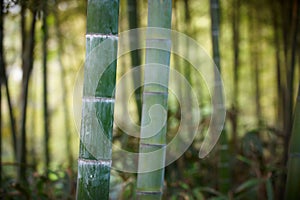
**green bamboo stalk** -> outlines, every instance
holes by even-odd
[[[2,187],[2,86],[0,83],[0,187]]]
[[[129,25],[129,29],[134,29],[138,28],[138,14],[137,12],[139,7],[138,6],[138,1],[136,0],[127,0],[128,19]],[[139,85],[140,83],[140,79],[139,81],[136,77],[133,81],[134,87],[138,89],[135,90],[135,101],[137,108],[139,123],[141,120],[141,112],[142,108],[141,97],[141,88],[137,88]],[[131,58],[131,63],[133,68],[139,66],[141,63],[140,55],[139,50],[134,50],[130,52]],[[138,35],[135,35],[135,41],[139,41],[139,39]]]
[[[161,64],[165,66],[169,66],[170,60],[170,52],[156,49],[146,49],[146,62],[144,80],[143,103],[142,112],[141,131],[139,163],[138,169],[140,173],[138,174],[137,181],[137,199],[161,199],[163,192],[164,167],[165,157],[166,131],[166,120],[161,117],[166,116],[168,96],[169,67],[162,67],[156,64]],[[171,29],[172,0],[148,0],[148,27],[158,27]],[[156,35],[147,34],[147,44],[155,45],[155,43],[170,47],[171,43],[169,38],[160,38]],[[157,151],[155,150],[161,150],[157,157],[144,156],[148,152]],[[160,166],[160,168],[154,171],[149,172],[144,169],[151,168],[151,166]],[[150,83],[160,83],[160,85]],[[158,105],[161,109],[156,109]],[[162,115],[162,109],[164,109],[164,113]]]
[[[288,165],[287,178],[285,193],[285,199],[287,200],[300,199],[300,170],[299,172],[300,166],[300,114],[300,83],[299,85],[298,90],[298,94],[294,115],[294,119],[292,131],[290,140]]]
[[[0,186],[2,189],[2,89],[3,77],[1,77],[6,75],[1,73],[5,72],[4,71],[4,63],[3,46],[3,14],[2,9],[3,11],[3,5],[4,1],[2,0],[0,3],[0,12],[1,10],[0,17],[0,73],[1,71],[0,78]]]
[[[230,168],[229,170],[230,164],[229,162],[230,158],[228,146],[228,141],[226,131],[224,130],[221,135],[220,137],[219,156],[218,171],[219,169],[218,175],[219,173],[218,183],[219,191],[223,193],[223,194],[227,194],[230,188],[230,182],[231,184],[230,175]]]
[[[228,142],[226,132],[224,127],[224,129],[220,137],[219,155],[219,157],[220,155],[218,169],[219,167],[219,181],[218,185],[221,192],[225,194],[229,191],[230,187],[230,176],[229,163],[228,146]],[[211,18],[211,25],[212,39],[213,55],[213,59],[216,66],[219,71],[221,71],[220,59],[219,40],[219,30],[220,18],[219,13],[220,11],[219,0],[210,0]],[[217,77],[215,81],[218,81]],[[219,91],[213,91],[216,93]]]
[[[111,146],[113,126],[114,102],[114,93],[116,73],[116,61],[110,62],[117,56],[119,0],[88,0],[87,13],[86,53],[87,59],[85,67],[84,76],[81,129],[79,158],[78,163],[77,199],[99,199],[104,200],[109,199],[109,186],[111,162]],[[98,48],[100,43],[105,44],[105,48]],[[100,76],[99,71],[103,72]]]
[[[232,148],[233,152],[235,152],[237,147],[237,127],[239,119],[238,117],[238,113],[239,107],[238,102],[239,74],[239,51],[239,41],[240,35],[239,31],[240,11],[240,1],[238,0],[233,0],[231,4],[232,4],[232,41],[234,57],[233,62],[233,90],[232,111],[231,121],[232,127]]]
[[[214,62],[220,72],[221,67],[220,64],[220,62],[219,37],[219,25],[220,21],[219,10],[219,1],[217,0],[210,0],[211,18],[211,24],[212,40],[213,54],[213,58]]]
[[[43,20],[42,18],[43,24],[43,28],[42,26],[43,34],[43,40],[42,38],[43,44],[43,96],[44,126],[44,136],[45,156],[45,169],[46,177],[48,174],[48,170],[50,162],[50,151],[49,142],[50,136],[49,125],[48,104],[48,100],[47,96],[48,92],[48,75],[47,71],[48,71],[47,67],[48,49],[47,51],[48,33],[48,26],[47,22],[48,10],[47,6],[48,1],[44,0],[43,3]]]

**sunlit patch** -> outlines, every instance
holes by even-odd
[[[10,71],[10,76],[14,82],[20,82],[22,79],[23,73],[20,67],[12,67],[12,69]]]

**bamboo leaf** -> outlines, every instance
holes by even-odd
[[[200,190],[206,192],[207,192],[214,195],[226,198],[226,196],[215,189],[210,187],[201,187]]]
[[[249,159],[241,155],[237,155],[237,159],[249,165],[253,164],[251,163],[253,162]]]
[[[253,178],[251,179],[250,179],[243,183],[238,187],[236,188],[234,192],[237,193],[239,193],[247,190],[257,186],[263,182],[263,180],[259,178]]]

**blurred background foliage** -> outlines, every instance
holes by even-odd
[[[251,0],[247,1],[235,0],[220,1],[220,49],[221,71],[225,89],[227,114],[225,130],[218,144],[207,158],[200,160],[198,154],[203,135],[209,125],[211,113],[211,98],[202,78],[189,71],[188,62],[171,54],[171,66],[185,75],[194,88],[198,88],[197,93],[201,100],[200,105],[202,119],[199,125],[199,133],[190,147],[178,160],[166,167],[164,199],[282,199],[285,186],[288,155],[288,147],[292,126],[293,112],[300,75],[299,34],[299,1],[293,0],[285,1],[281,0],[269,1]],[[75,122],[80,116],[74,116],[74,106],[78,106],[81,99],[73,99],[78,88],[74,87],[83,66],[85,57],[86,1],[70,0],[3,0],[1,20],[1,96],[1,182],[0,197],[6,199],[73,199],[76,191],[77,162],[79,142],[78,138],[79,130]],[[206,0],[173,0],[172,29],[186,34],[201,45],[212,56],[210,1]],[[125,31],[135,27],[147,27],[147,0],[121,0],[120,4],[119,31]],[[112,199],[135,199],[136,174],[125,173],[112,170],[110,195]],[[131,118],[139,124],[139,117],[134,96],[123,91],[117,91],[120,103],[115,110],[115,115],[129,117],[121,108],[128,106]],[[178,129],[180,121],[180,107],[175,97],[170,94],[168,117],[168,136],[170,141]],[[114,126],[114,143],[129,151],[138,151],[138,139],[126,135],[119,127]],[[133,62],[129,54],[123,56],[118,60],[117,79],[130,70]],[[143,64],[144,55],[141,49],[140,56]],[[138,12],[130,14],[133,8]]]

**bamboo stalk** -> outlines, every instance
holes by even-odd
[[[138,28],[138,13],[137,13],[139,6],[138,8],[138,4],[137,0],[127,0],[128,18],[129,25],[129,29],[134,29]],[[134,88],[138,88],[135,91],[135,101],[137,108],[139,123],[141,120],[141,112],[142,108],[141,97],[141,89],[142,88],[138,87],[141,80],[140,80],[136,78],[133,80]],[[131,58],[131,63],[133,68],[139,66],[141,63],[140,54],[139,50],[134,50],[130,52]],[[139,41],[139,39],[138,34],[134,37],[135,41]]]
[[[296,199],[300,199],[300,178],[299,180],[300,174],[300,170],[299,172],[300,164],[300,143],[299,145],[300,139],[300,122],[299,124],[300,118],[300,83],[299,85],[298,94],[294,115],[294,121],[290,140],[289,149],[288,169],[287,174],[287,178],[285,194],[285,199],[288,200]]]
[[[84,78],[82,109],[82,114],[80,144],[80,148],[78,164],[77,199],[99,199],[104,200],[109,199],[109,186],[111,162],[111,146],[113,126],[114,102],[114,93],[116,73],[116,61],[109,63],[112,58],[116,58],[117,53],[118,35],[118,26],[119,0],[89,0],[87,8],[86,54],[87,60],[85,65]],[[100,75],[96,73],[100,70],[104,71],[99,80],[94,80]],[[100,44],[105,42],[107,48],[97,48]]]
[[[47,48],[48,36],[48,30],[47,17],[48,13],[47,8],[47,0],[43,0],[43,20],[42,18],[43,25],[42,29],[43,31],[43,37],[42,42],[43,40],[43,96],[44,126],[44,136],[45,156],[45,169],[46,177],[48,174],[48,170],[50,162],[50,154],[49,141],[50,137],[49,124],[48,103],[48,97],[47,99],[48,91],[48,81],[47,64],[48,52]]]
[[[219,189],[222,193],[226,194],[229,191],[230,187],[230,175],[229,164],[228,145],[227,134],[225,130],[223,130],[221,136],[220,136],[219,157],[220,155],[218,168],[219,170],[219,179],[218,183]],[[219,0],[211,0],[210,2],[211,16],[211,25],[212,39],[213,55],[213,59],[216,66],[219,71],[221,70],[220,61],[219,39],[219,30],[220,18],[219,14],[220,10],[219,4]],[[217,95],[214,95],[213,99],[217,97]],[[215,78],[215,81],[218,81],[218,78]],[[215,94],[218,92],[216,89]],[[214,74],[217,75],[217,73]]]
[[[6,76],[6,74],[1,75],[4,71],[4,63],[3,46],[3,11],[2,13],[3,7],[3,0],[0,3],[0,11],[1,9],[0,18],[0,73],[1,71],[0,78],[0,186],[2,189],[2,89],[3,77],[1,76]]]
[[[228,141],[226,131],[222,131],[222,133],[220,137],[219,156],[218,171],[219,169],[218,175],[219,173],[218,183],[219,191],[223,193],[223,194],[227,194],[230,188],[230,182],[231,184],[230,175],[230,164],[229,162],[230,158],[228,146]]]
[[[158,64],[169,66],[170,60],[170,52],[156,49],[146,49],[146,61],[144,82],[143,101],[141,127],[140,152],[138,169],[139,173],[137,179],[137,195],[138,199],[162,199],[163,190],[164,168],[165,156],[166,132],[166,119],[162,119],[162,116],[166,116],[168,96],[169,67],[163,67]],[[148,27],[154,27],[169,28],[169,30],[171,26],[172,0],[148,0]],[[156,35],[147,34],[147,45],[158,43],[168,47],[171,45],[169,38],[160,38]],[[163,149],[159,155],[153,159],[143,155],[149,152],[155,151]],[[144,169],[150,166],[160,166],[160,168],[154,171],[149,172],[145,172]],[[159,83],[162,85],[154,84],[151,83]],[[161,113],[163,108],[165,113]],[[156,109],[158,105],[160,109]]]
[[[220,71],[220,62],[219,43],[219,25],[220,21],[219,10],[219,1],[217,0],[210,0],[211,18],[211,27],[212,39],[213,55],[213,59],[215,64],[219,71]]]
[[[2,187],[2,85],[0,81],[0,187]]]
[[[239,41],[240,35],[239,31],[240,17],[240,1],[238,0],[233,0],[231,4],[232,6],[232,41],[234,58],[233,61],[233,100],[231,109],[232,109],[231,121],[232,127],[232,148],[233,152],[235,152],[237,147],[237,133],[238,119],[239,121],[238,114],[239,107],[238,102],[238,96],[239,90],[238,92],[239,84],[239,65],[240,61],[239,57]]]

